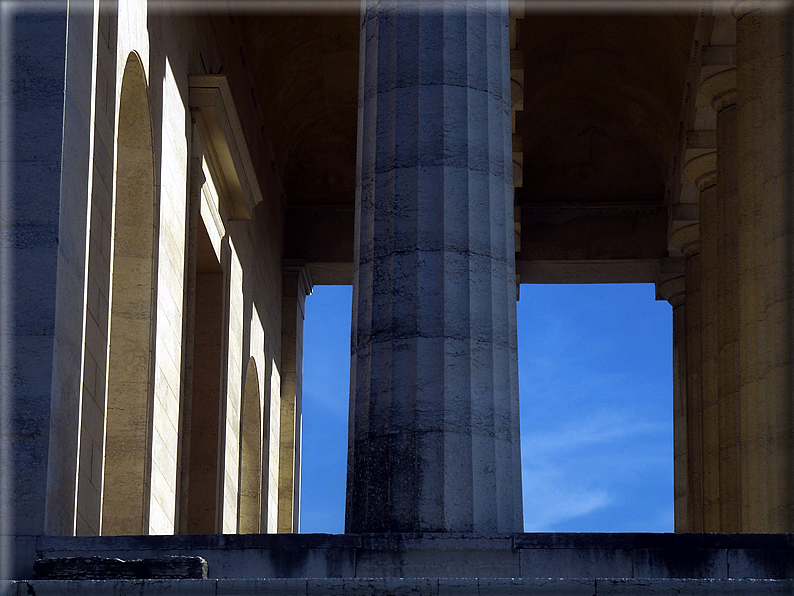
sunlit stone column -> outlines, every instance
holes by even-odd
[[[737,64],[738,188],[739,368],[739,394],[741,418],[740,445],[742,492],[742,530],[754,532],[794,532],[792,469],[794,449],[792,438],[791,352],[792,282],[792,208],[791,196],[793,165],[791,146],[792,118],[792,59],[791,14],[760,1],[737,2],[733,11],[737,19]]]
[[[313,286],[305,260],[285,260],[283,264],[281,360],[280,377],[280,399],[279,445],[278,462],[272,457],[267,469],[278,466],[278,498],[277,531],[281,533],[295,533],[299,532],[300,479],[301,445],[303,333],[305,298],[311,294]]]
[[[356,231],[346,532],[513,532],[522,530],[522,511],[517,383],[508,10],[508,1],[365,0],[362,10]]]

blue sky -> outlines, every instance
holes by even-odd
[[[518,304],[519,370],[525,531],[673,532],[672,357],[671,307],[667,302],[654,300],[654,287],[649,284],[618,285],[522,285]],[[349,387],[349,348],[352,287],[318,285],[306,303],[303,397],[303,450],[301,532],[343,533]]]

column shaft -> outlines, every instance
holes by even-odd
[[[689,526],[689,521],[687,501],[689,491],[687,471],[688,465],[687,425],[686,410],[686,378],[687,374],[686,361],[686,305],[682,304],[673,307],[673,412],[674,434],[674,496],[675,528],[676,532],[684,532]]]
[[[513,217],[512,200],[508,5],[506,1],[439,3],[365,0],[362,14],[359,110],[358,187],[357,206],[346,532],[430,531],[511,532],[522,529],[521,483],[518,418]]]
[[[719,401],[719,468],[720,532],[737,532],[741,530],[739,448],[738,367],[737,341],[738,337],[737,248],[737,155],[736,106],[735,102],[718,110],[717,117],[717,187],[718,225],[719,235],[717,241],[718,260],[717,277],[717,366]]]
[[[719,457],[720,453],[718,363],[718,311],[717,306],[719,258],[718,249],[718,222],[717,187],[713,184],[700,191],[700,253],[701,359],[701,386],[702,412],[701,416],[703,471],[703,506],[704,532],[719,532],[720,510],[720,474]]]
[[[738,204],[739,356],[740,446],[742,489],[742,530],[757,532],[789,532],[793,531],[792,475],[791,336],[792,264],[791,201],[786,199],[791,189],[792,167],[791,141],[792,91],[791,13],[767,10],[761,2],[745,3],[737,13],[737,55],[738,153]]]
[[[687,478],[688,492],[687,507],[689,528],[689,532],[704,532],[704,483],[702,425],[701,362],[700,255],[696,252],[686,257],[686,356],[687,360],[686,369],[687,374],[686,385],[687,449],[689,464]]]

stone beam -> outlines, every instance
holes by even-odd
[[[574,202],[558,203],[520,202],[522,229],[520,259],[521,263],[568,261],[609,261],[661,259],[667,255],[667,207],[660,201],[628,201],[610,203]],[[522,282],[532,282],[522,277]]]

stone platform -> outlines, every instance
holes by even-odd
[[[488,536],[441,534],[351,534],[341,535],[307,534],[87,537],[18,537],[15,542],[13,579],[31,579],[35,559],[69,557],[102,557],[132,560],[179,556],[202,557],[207,563],[207,580],[280,579],[343,579],[357,584],[370,578],[468,578],[573,579],[588,578],[734,580],[789,580],[794,578],[794,534],[762,534],[524,533]]]
[[[466,579],[393,578],[389,579],[294,579],[194,580],[188,579],[174,580],[36,581],[0,581],[0,596],[264,596],[578,596],[655,596],[677,594],[704,596],[790,596],[794,591],[794,580],[715,579]]]

